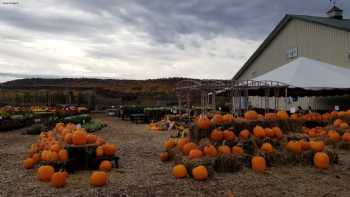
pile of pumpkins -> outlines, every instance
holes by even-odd
[[[96,153],[96,157],[109,156],[113,156],[117,153],[117,148],[115,144],[107,144],[104,139],[93,134],[88,134],[86,130],[82,128],[78,128],[75,124],[69,123],[66,125],[63,123],[57,123],[53,130],[46,132],[42,132],[39,136],[38,142],[31,145],[28,152],[28,158],[23,161],[23,167],[26,169],[30,169],[34,168],[35,164],[41,164],[37,171],[37,176],[40,181],[50,182],[52,186],[57,188],[64,187],[67,181],[68,173],[62,170],[55,172],[55,168],[51,165],[55,162],[64,162],[68,160],[69,156],[68,151],[63,147],[69,145],[76,145],[97,144]],[[90,177],[90,184],[93,186],[104,186],[107,182],[107,172],[112,169],[112,162],[105,160],[99,164],[99,171],[94,171]]]
[[[258,125],[251,131],[245,129],[238,132],[229,129],[221,130],[220,125],[234,121],[236,119],[230,114],[223,115],[219,114],[214,114],[210,120],[207,116],[200,116],[195,119],[196,126],[201,129],[210,129],[214,125],[218,126],[211,131],[209,138],[210,143],[203,146],[203,144],[197,144],[189,138],[168,138],[163,144],[165,151],[160,153],[160,160],[164,162],[170,160],[172,153],[172,149],[176,149],[183,156],[191,160],[199,159],[203,157],[217,157],[224,154],[249,155],[242,145],[249,140],[253,140],[254,155],[250,155],[250,165],[253,170],[257,172],[265,172],[267,168],[267,162],[263,155],[268,154],[273,154],[277,149],[270,143],[265,141],[276,140],[284,150],[296,156],[301,155],[305,151],[313,151],[313,163],[316,168],[321,169],[327,169],[330,165],[330,155],[325,152],[326,140],[336,143],[342,140],[348,142],[350,141],[350,134],[347,132],[341,137],[338,132],[332,130],[328,131],[321,127],[312,129],[304,129],[304,138],[299,140],[287,140],[288,136],[284,134],[279,127],[265,128]],[[186,177],[190,174],[195,180],[206,180],[208,177],[208,169],[203,165],[197,165],[190,173],[184,164],[177,164],[173,169],[171,174],[177,178],[182,178]],[[257,120],[261,118],[270,119],[286,120],[290,118],[286,112],[282,111],[275,113],[266,114],[264,117],[258,114],[254,111],[249,111],[244,114],[244,119],[249,120]],[[235,141],[242,142],[230,147],[226,142]],[[316,138],[319,132],[326,137],[321,139]],[[262,145],[259,148],[256,142],[258,140],[263,141]],[[315,133],[315,135],[307,135],[310,133]],[[335,124],[340,124],[338,119]]]

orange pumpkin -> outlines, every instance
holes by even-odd
[[[342,137],[342,140],[345,142],[349,142],[350,140],[350,133],[349,132],[345,132]]]
[[[97,137],[96,144],[100,146],[105,144],[107,142],[101,137]]]
[[[205,116],[201,116],[197,119],[196,124],[199,129],[209,129],[211,125],[211,121]]]
[[[33,167],[35,163],[35,161],[31,158],[27,158],[29,159],[25,159],[23,162],[23,166],[25,169],[29,169],[33,168]]]
[[[249,138],[250,134],[250,132],[246,129],[245,129],[241,131],[239,135],[240,137],[240,139],[245,140],[247,140]]]
[[[232,152],[233,154],[242,155],[244,154],[244,151],[242,147],[235,145],[237,146],[233,146],[232,148]]]
[[[269,143],[264,143],[261,147],[260,149],[264,152],[267,153],[272,153],[273,151],[273,146]]]
[[[323,141],[311,141],[309,142],[310,144],[311,151],[312,150],[315,152],[322,152],[324,149],[325,145]]]
[[[107,172],[111,170],[112,168],[112,163],[110,161],[106,160],[105,160],[101,162],[99,166],[99,170]]]
[[[179,151],[182,151],[184,145],[188,143],[189,141],[189,139],[187,138],[181,138],[177,141],[176,146]]]
[[[331,130],[333,131],[329,131],[328,133],[328,137],[334,142],[336,142],[340,141],[341,137],[337,131]]]
[[[345,129],[346,129],[350,126],[345,122],[344,122],[340,124],[340,128]]]
[[[49,155],[50,153],[50,161],[57,161],[59,158],[58,153],[53,151],[50,151]]]
[[[339,128],[341,124],[342,122],[343,124],[343,120],[339,119],[337,119],[333,122],[333,126],[337,128]]]
[[[198,149],[192,149],[189,153],[189,158],[192,159],[198,159],[202,157],[203,155],[202,151]]]
[[[223,123],[227,123],[225,124],[232,123],[234,120],[234,116],[231,114],[225,114],[223,117]]]
[[[168,161],[170,157],[168,152],[161,152],[160,155],[160,160],[163,161]]]
[[[224,123],[223,117],[220,113],[216,113],[213,117],[211,121],[215,124],[218,125],[220,125]]]
[[[58,156],[59,160],[62,161],[67,161],[68,159],[68,151],[64,149],[63,149],[59,151]]]
[[[278,127],[272,127],[272,129],[274,133],[275,138],[278,139],[282,139],[283,138],[283,134],[282,130]]]
[[[304,150],[305,151],[310,149],[310,143],[308,141],[304,140],[300,140],[301,146],[302,146],[302,150]]]
[[[219,154],[230,154],[231,152],[231,150],[229,146],[225,145],[222,145],[218,147],[218,150]]]
[[[276,115],[277,119],[280,120],[285,120],[289,119],[289,116],[287,112],[283,111],[278,111]]]
[[[208,171],[206,167],[202,165],[200,165],[192,169],[192,176],[195,180],[200,181],[206,180],[208,177]]]
[[[326,153],[322,152],[317,152],[314,156],[314,163],[315,167],[319,168],[320,169],[327,169],[329,166],[330,162],[329,157]]]
[[[87,143],[90,144],[95,144],[97,140],[97,136],[93,134],[88,134],[87,137]]]
[[[223,138],[228,141],[231,141],[235,139],[236,137],[236,136],[233,131],[227,130],[226,129],[223,133]]]
[[[76,145],[83,145],[87,143],[87,134],[83,129],[79,129],[77,130],[73,133],[72,140],[73,144]]]
[[[244,118],[247,120],[257,120],[258,118],[258,113],[255,111],[248,111],[244,114]]]
[[[47,150],[45,150],[41,152],[41,160],[44,161],[50,161],[51,159],[51,152]]]
[[[216,148],[212,145],[208,145],[204,147],[204,153],[206,156],[213,157],[217,156],[218,153]]]
[[[51,186],[55,187],[56,188],[60,188],[65,186],[67,177],[66,173],[62,172],[55,172],[57,173],[53,173],[51,177]]]
[[[224,137],[223,132],[218,129],[214,129],[211,133],[210,135],[210,139],[214,141],[221,141],[223,138]]]
[[[268,120],[276,120],[276,114],[274,113],[266,113],[265,115],[265,119]]]
[[[171,139],[167,139],[163,144],[163,145],[166,150],[170,150],[176,146],[176,143]]]
[[[187,174],[187,170],[186,168],[183,164],[179,164],[175,166],[172,170],[172,175],[176,178],[182,178],[186,177],[188,173]]]
[[[275,135],[274,131],[270,128],[265,128],[265,131],[266,137],[273,138],[275,137]]]
[[[258,156],[253,156],[251,160],[251,165],[253,170],[257,172],[264,172],[266,169],[266,161],[264,157]]]
[[[182,150],[183,150],[184,155],[188,155],[190,151],[197,148],[197,145],[194,143],[190,142],[184,145]]]
[[[41,181],[49,182],[50,181],[52,176],[54,173],[54,169],[53,167],[48,165],[43,165],[45,166],[41,166],[38,170],[37,172],[38,178]]]
[[[31,158],[33,159],[34,163],[38,163],[40,160],[40,154],[38,153],[34,153]]]
[[[65,135],[64,138],[64,142],[67,144],[72,144],[73,142],[72,137],[73,139],[73,134],[69,133]]]
[[[266,134],[264,128],[263,128],[260,126],[256,126],[253,130],[253,135],[257,138],[262,138],[266,137]]]
[[[287,150],[296,154],[298,154],[302,152],[302,144],[298,141],[292,140],[288,142],[286,146],[286,148]]]
[[[90,184],[95,187],[99,187],[104,185],[107,184],[107,178],[108,180],[107,173],[103,171],[95,171],[95,173],[94,171],[90,177]]]
[[[56,144],[51,145],[50,150],[52,151],[59,152],[61,148],[59,144],[58,143],[54,143]]]
[[[103,151],[103,155],[108,156],[114,156],[117,151],[117,146],[114,144],[104,144],[102,145]]]

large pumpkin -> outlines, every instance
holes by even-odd
[[[189,153],[189,158],[192,159],[198,159],[202,157],[203,155],[202,151],[198,149],[192,149]]]
[[[300,141],[298,141],[292,140],[288,142],[286,146],[286,148],[287,150],[296,154],[298,154],[302,152],[302,145]]]
[[[177,141],[176,146],[179,151],[182,151],[184,145],[188,143],[189,141],[189,139],[187,138],[181,138]]]
[[[337,142],[340,141],[341,137],[337,131],[333,130],[328,132],[328,136],[333,142]]]
[[[315,152],[322,152],[324,149],[325,145],[323,141],[311,141],[309,142],[310,144],[311,151],[312,150]]]
[[[266,153],[272,153],[273,151],[273,146],[269,143],[265,143],[261,146],[261,150]]]
[[[208,177],[208,171],[206,167],[202,165],[201,165],[199,166],[198,166],[192,169],[192,176],[195,180],[202,181],[207,179]]]
[[[289,119],[289,116],[287,112],[283,111],[278,111],[276,115],[277,119],[280,120],[285,120]]]
[[[195,144],[196,143],[190,142],[186,144],[185,144],[182,149],[182,150],[184,154],[184,155],[188,155],[190,151],[197,148],[197,145]]]
[[[90,183],[92,186],[99,187],[104,185],[107,184],[107,178],[108,180],[107,173],[103,171],[95,171],[95,173],[94,171],[90,177]]]

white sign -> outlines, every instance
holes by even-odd
[[[287,51],[287,56],[289,59],[294,58],[298,56],[298,48],[289,48]]]
[[[339,111],[340,110],[339,106],[335,105],[337,106],[334,107],[335,111]]]
[[[291,107],[290,109],[290,113],[295,113],[296,112],[296,108],[295,107]]]

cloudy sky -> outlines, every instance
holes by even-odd
[[[178,76],[200,78],[231,78],[254,51],[273,28],[286,13],[324,16],[326,11],[330,8],[329,0],[150,0],[0,0],[0,81],[24,77],[40,76],[45,77],[97,77],[143,79]],[[350,16],[350,0],[338,0],[339,6],[345,10],[346,17]]]

